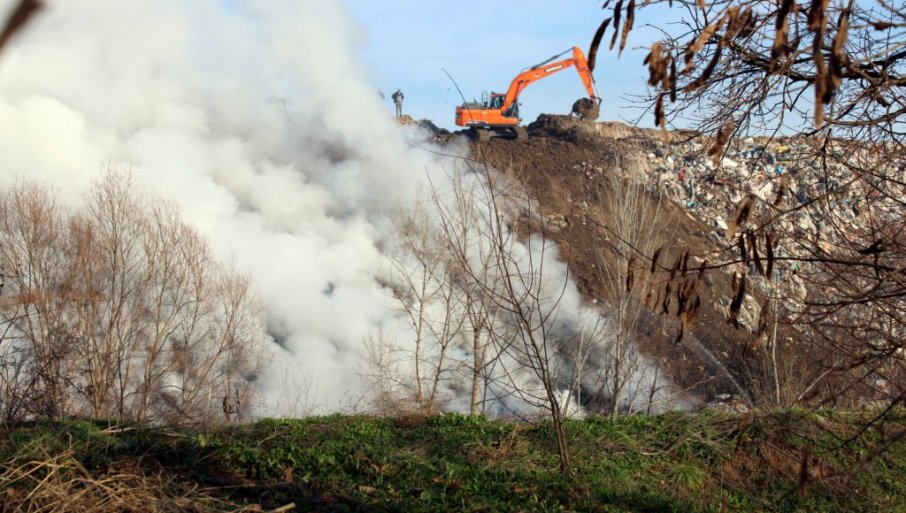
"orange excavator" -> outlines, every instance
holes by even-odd
[[[585,119],[596,119],[598,115],[600,100],[595,91],[594,82],[584,54],[578,46],[566,51],[523,71],[513,79],[506,93],[483,93],[482,102],[467,102],[456,108],[455,122],[457,126],[471,127],[473,137],[479,140],[486,140],[492,137],[507,137],[522,140],[527,138],[527,130],[520,125],[518,97],[525,88],[537,81],[574,66],[590,98],[578,100],[572,110]],[[571,52],[573,57],[560,60],[556,60]]]

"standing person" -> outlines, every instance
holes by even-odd
[[[393,93],[392,98],[394,102],[396,109],[396,116],[398,117],[402,115],[402,107],[404,96],[401,90],[397,88],[397,91]]]

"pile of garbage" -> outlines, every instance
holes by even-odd
[[[704,154],[702,142],[693,140],[668,144],[660,142],[647,145],[647,165],[638,171],[650,190],[659,190],[678,206],[710,228],[705,235],[720,247],[734,242],[728,236],[728,221],[744,197],[751,196],[762,213],[796,210],[783,216],[775,235],[780,241],[775,257],[805,257],[815,247],[831,253],[844,239],[859,240],[869,231],[872,220],[894,221],[903,219],[903,207],[875,190],[865,190],[863,180],[853,180],[853,166],[867,168],[878,165],[876,148],[850,145],[836,140],[820,158],[807,138],[748,138],[734,141],[721,159],[713,159]],[[802,300],[808,294],[798,262],[778,261],[771,285],[763,281],[755,284],[763,288],[777,286],[787,289],[788,297]],[[906,164],[890,163],[885,171],[906,180]],[[747,269],[749,277],[755,275],[752,269]]]

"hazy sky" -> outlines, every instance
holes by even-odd
[[[418,119],[427,118],[446,128],[453,128],[454,109],[462,100],[443,68],[451,74],[467,99],[480,98],[483,90],[505,91],[511,81],[521,70],[577,45],[586,51],[598,26],[611,12],[602,10],[600,0],[573,0],[568,2],[548,0],[459,0],[454,2],[415,0],[344,0],[364,29],[364,53],[374,85],[385,93],[389,110],[391,92],[401,87],[406,96],[404,112]],[[642,24],[653,21],[647,12],[645,20],[637,20],[635,32],[621,58],[616,60],[616,52],[601,51],[595,75],[597,86],[603,99],[601,120],[636,119],[641,112],[628,109],[627,95],[644,93],[646,71],[641,64],[647,51],[640,48],[649,46],[656,35]],[[521,96],[523,121],[527,125],[541,112],[567,114],[576,99],[586,94],[574,70],[567,70],[531,85]],[[643,121],[646,126],[652,125],[649,114]]]

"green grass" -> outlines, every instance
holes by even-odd
[[[753,418],[718,413],[598,418],[567,422],[574,473],[570,476],[560,476],[552,429],[547,424],[530,425],[456,414],[402,419],[336,416],[295,420],[264,420],[252,425],[206,432],[163,428],[148,429],[77,420],[42,421],[19,427],[0,441],[0,458],[7,462],[39,447],[50,453],[71,448],[82,464],[100,474],[123,461],[137,462],[148,473],[162,471],[185,483],[208,487],[238,504],[258,503],[271,508],[295,501],[299,511],[426,512],[446,511],[629,512],[791,512],[906,511],[906,449],[902,443],[892,446],[883,456],[861,463],[884,434],[875,429],[853,438],[859,416],[830,413],[780,412]],[[803,457],[809,458],[808,470],[824,478],[800,489],[798,478]],[[886,429],[903,429],[906,422],[902,419]]]

